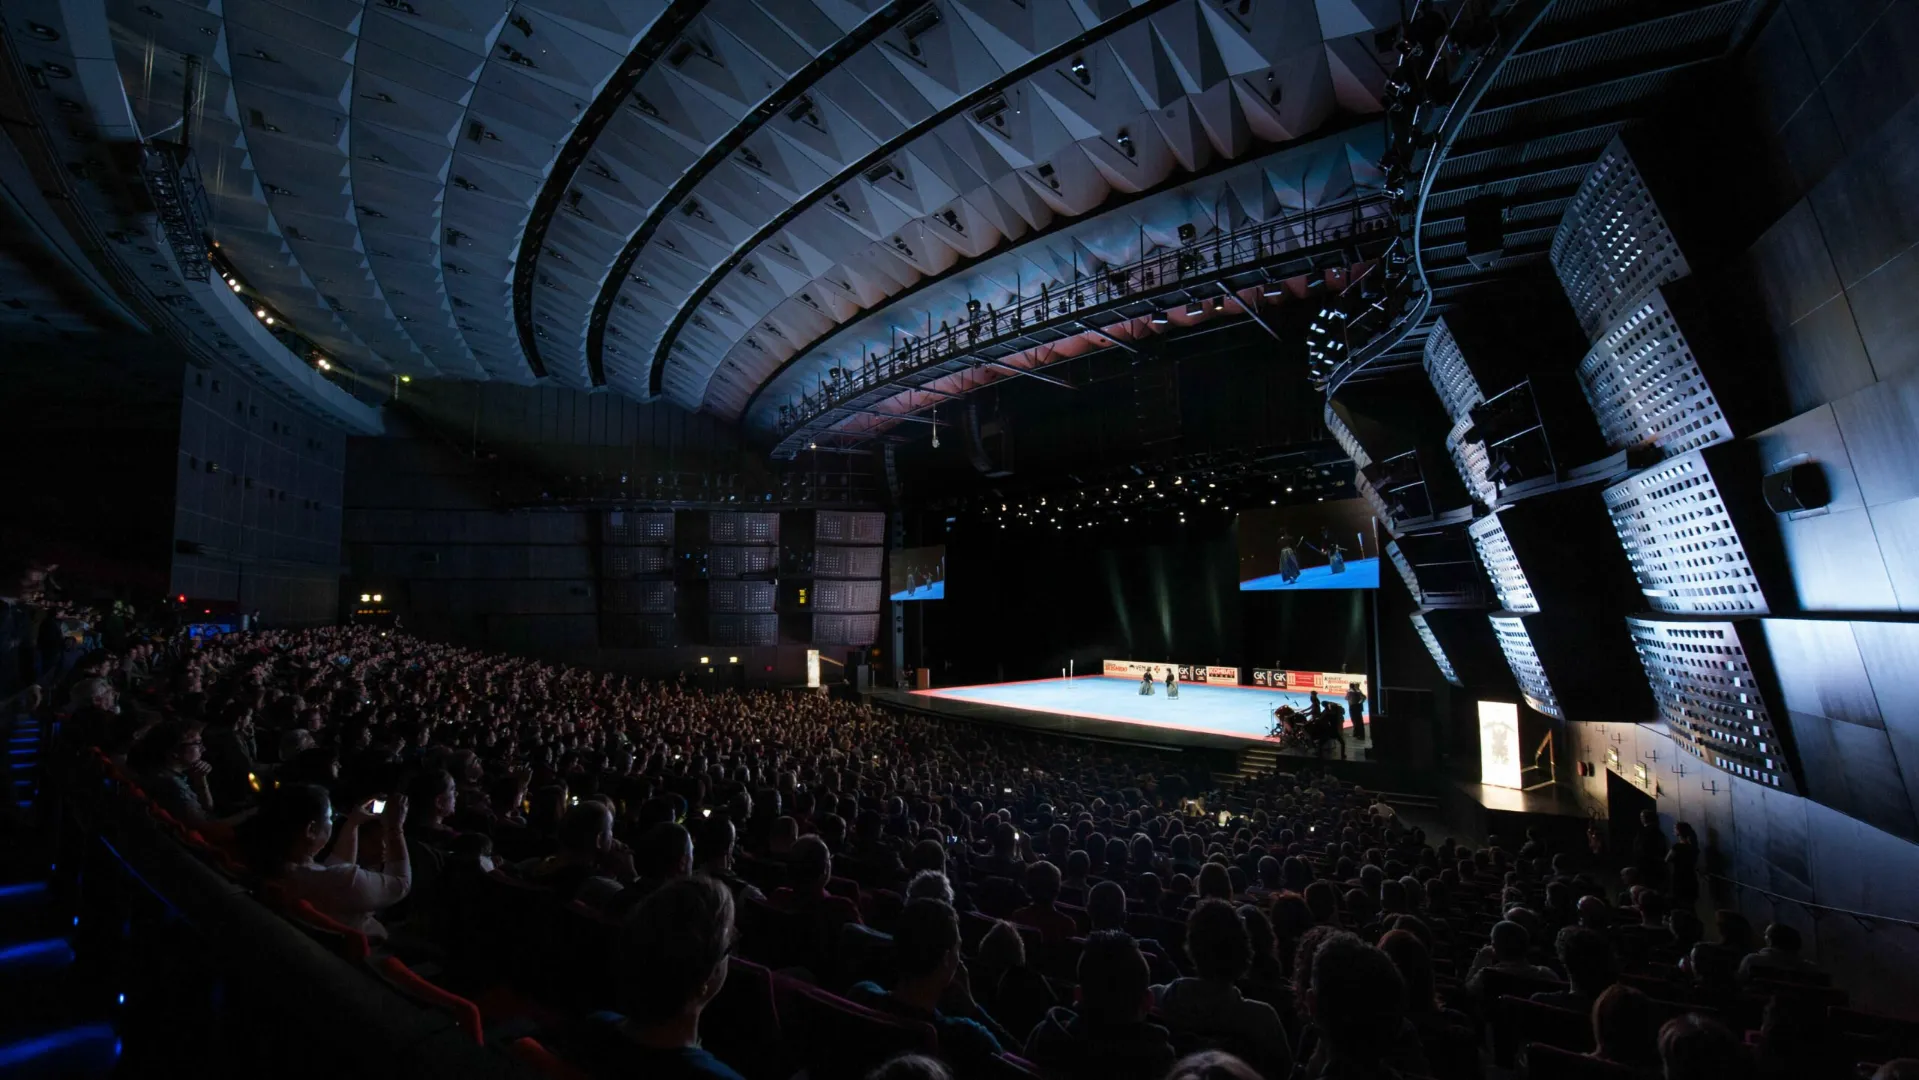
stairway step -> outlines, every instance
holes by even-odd
[[[81,1078],[106,1076],[112,1073],[121,1053],[121,1041],[112,1026],[104,1023],[92,1023],[27,1036],[0,1045],[0,1073],[10,1078],[67,1077]]]

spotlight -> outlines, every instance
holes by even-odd
[[[1183,223],[1178,226],[1177,232],[1180,243],[1191,243],[1196,237],[1196,229],[1194,225],[1190,223]]]
[[[411,379],[409,375],[402,375],[399,380],[403,383],[410,383]]]
[[[316,361],[317,366],[323,371],[330,370],[330,363],[325,358],[321,358]]]
[[[258,308],[255,313],[257,318],[264,319],[267,317],[267,311],[263,308]]]
[[[383,594],[373,594],[373,602],[383,602]]]
[[[371,594],[367,593],[362,593],[360,597],[361,602],[371,602]]]

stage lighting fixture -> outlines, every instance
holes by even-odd
[[[738,656],[729,656],[729,663],[732,663],[736,664],[740,662]]]
[[[317,361],[317,365],[322,371],[330,370],[330,364],[326,359],[322,358]],[[272,320],[268,320],[270,324]]]
[[[407,375],[402,375],[399,380],[403,383],[410,383],[411,377]]]
[[[1165,312],[1160,310],[1155,310],[1151,317],[1151,325],[1160,326],[1168,324],[1170,320]]]
[[[1203,314],[1204,310],[1204,305],[1203,301],[1192,301],[1187,305],[1186,312],[1188,316],[1197,316]]]
[[[975,298],[969,298],[966,304],[966,310],[970,316],[977,316],[981,309],[981,304],[979,300]]]
[[[1183,223],[1178,226],[1177,232],[1180,243],[1191,243],[1196,237],[1196,229],[1194,225],[1190,223]]]
[[[699,658],[699,664],[707,664],[710,662],[710,658],[707,656],[703,656]]]
[[[1287,493],[1291,493],[1294,491],[1294,487],[1289,486],[1285,489]]]
[[[371,602],[371,594],[363,593],[360,597],[361,602]]]

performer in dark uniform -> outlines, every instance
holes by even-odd
[[[1346,696],[1349,715],[1351,719],[1354,739],[1362,739],[1366,738],[1365,727],[1364,708],[1367,698],[1359,683],[1353,682],[1349,686]]]
[[[1139,692],[1141,696],[1152,696],[1154,693],[1154,681],[1149,669],[1142,672],[1142,680]]]
[[[1174,668],[1169,666],[1165,673],[1165,682],[1166,692],[1169,699],[1177,699],[1179,686]]]
[[[1301,570],[1293,539],[1288,535],[1282,535],[1280,542],[1280,576],[1285,583],[1290,585],[1296,582],[1300,576]]]

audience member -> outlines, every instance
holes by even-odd
[[[1055,1007],[1027,1038],[1024,1056],[1064,1080],[1159,1080],[1176,1058],[1168,1030],[1147,1020],[1153,1004],[1148,965],[1136,942],[1122,931],[1102,930],[1088,936],[1077,968],[1078,986],[1075,1008]]]
[[[1226,900],[1211,898],[1200,900],[1187,921],[1186,950],[1197,976],[1151,987],[1158,1013],[1176,1027],[1205,1036],[1220,1038],[1267,1075],[1288,1075],[1292,1069],[1292,1056],[1284,1027],[1271,1004],[1245,999],[1237,985],[1253,964],[1251,939],[1236,909]]]

